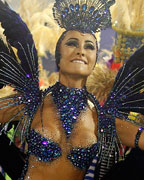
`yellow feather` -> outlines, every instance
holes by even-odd
[[[111,7],[112,23],[118,27],[119,28],[130,31],[135,31],[144,30],[144,1],[142,0],[116,0],[115,5],[114,5]]]
[[[87,85],[87,90],[92,93],[96,96],[99,102],[104,102],[106,100],[109,93],[112,88],[117,72],[117,70],[114,71],[108,68],[106,65],[102,64],[97,64],[93,71],[93,73],[88,77],[86,87]]]

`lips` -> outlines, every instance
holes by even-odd
[[[87,64],[87,62],[81,59],[75,59],[70,62],[74,63]]]

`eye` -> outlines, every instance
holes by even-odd
[[[86,44],[85,47],[85,49],[95,50],[95,49],[94,45],[90,44]]]
[[[66,45],[69,46],[73,46],[78,47],[78,43],[75,41],[70,41],[66,42]]]

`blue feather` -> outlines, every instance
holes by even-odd
[[[17,54],[19,58],[21,61],[21,65],[22,67],[27,73],[32,75],[33,77],[36,76],[38,77],[38,61],[37,50],[36,50],[32,35],[29,30],[27,26],[23,21],[19,15],[9,7],[9,5],[5,2],[0,1],[0,19],[1,25],[4,29],[4,34],[6,37],[11,46],[15,47],[17,50]]]

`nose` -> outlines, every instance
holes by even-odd
[[[85,56],[85,55],[83,47],[78,47],[77,50],[77,55],[81,56]]]
[[[84,53],[78,52],[77,51],[77,55],[82,56],[84,56]]]

